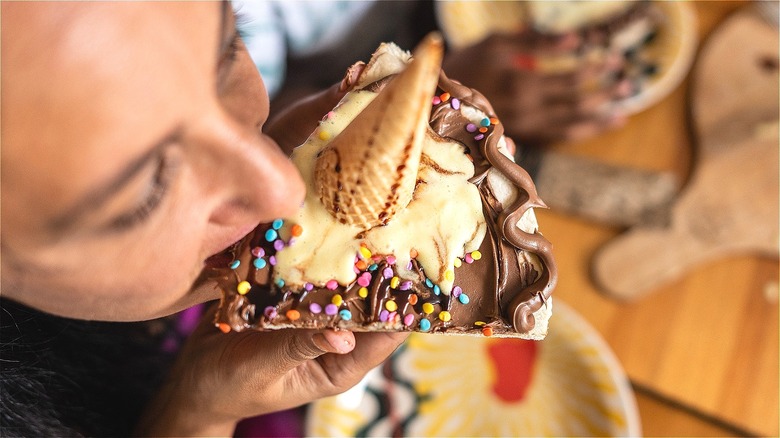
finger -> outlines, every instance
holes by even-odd
[[[326,379],[328,385],[324,386],[320,383],[320,387],[329,387],[331,394],[340,393],[350,388],[359,382],[365,374],[388,358],[395,350],[409,336],[409,332],[378,332],[374,333],[355,333],[355,349],[347,355],[324,355],[318,358],[323,373],[321,377]]]

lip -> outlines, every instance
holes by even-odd
[[[223,241],[228,242],[223,248],[204,260],[204,266],[206,267],[215,268],[224,267],[234,259],[233,249],[251,235],[262,223],[258,223],[253,225],[247,225],[239,228],[226,239]]]

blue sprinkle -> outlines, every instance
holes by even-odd
[[[352,319],[352,315],[350,311],[346,309],[343,309],[339,311],[339,315],[342,319],[347,321]]]
[[[284,223],[285,222],[281,219],[275,219],[272,223],[272,227],[274,230],[278,230],[281,228]]]
[[[480,125],[486,127],[490,126],[490,119],[488,118],[484,118],[480,121]]]
[[[438,285],[434,285],[433,287],[433,291],[435,295],[439,295],[441,291],[439,286]]]
[[[253,261],[253,265],[258,269],[263,269],[267,264],[266,260],[262,258],[258,258]]]
[[[427,319],[421,319],[419,324],[420,330],[425,331],[426,331],[430,330],[431,326],[431,324],[429,320]]]
[[[458,300],[463,304],[468,304],[469,302],[469,298],[465,293],[461,293],[458,297]]]
[[[432,281],[428,278],[426,278],[425,283],[426,286],[432,289],[433,285]]]
[[[284,280],[280,278],[281,279],[276,280],[276,285],[280,288],[284,287],[285,283],[285,281]]]
[[[235,269],[239,267],[240,265],[240,260],[235,260],[231,262],[229,266],[230,268],[231,269]]]
[[[276,240],[278,236],[277,230],[273,229],[268,229],[265,234],[265,238],[268,242],[272,242]]]
[[[371,264],[368,268],[369,271],[376,271],[378,269],[378,265],[374,263],[375,264]]]

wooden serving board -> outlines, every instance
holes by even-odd
[[[678,278],[696,266],[721,257],[743,253],[756,253],[777,257],[780,244],[778,228],[778,80],[778,31],[751,7],[746,7],[727,19],[707,40],[694,69],[690,107],[698,146],[691,178],[678,200],[671,206],[666,227],[637,226],[610,241],[595,254],[593,261],[593,278],[605,292],[622,299],[636,299]]]

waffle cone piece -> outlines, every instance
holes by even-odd
[[[398,210],[404,208],[411,200],[416,181],[424,137],[430,111],[430,103],[436,89],[444,45],[439,36],[428,36],[414,53],[411,63],[387,85],[384,90],[318,155],[315,170],[315,179],[321,201],[328,211],[341,223],[355,225],[365,230],[387,223]]]

